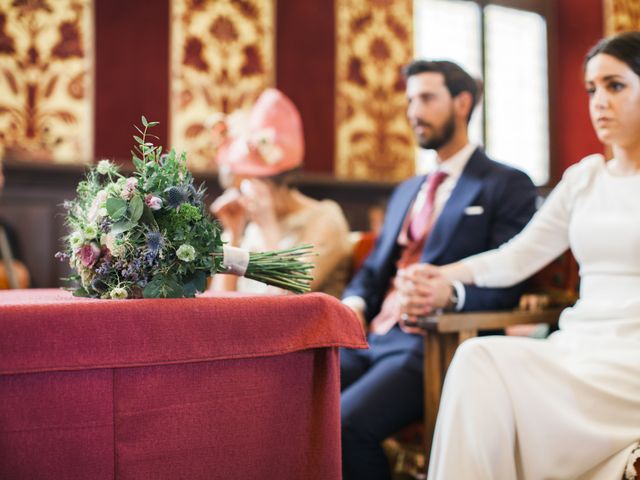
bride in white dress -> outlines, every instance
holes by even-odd
[[[580,300],[562,313],[559,330],[544,341],[524,338],[487,337],[465,341],[456,353],[445,382],[429,466],[429,480],[472,479],[476,480],[621,479],[628,455],[640,439],[640,32],[630,32],[602,40],[587,54],[584,70],[592,122],[599,139],[612,147],[613,159],[606,162],[601,155],[589,156],[567,170],[559,184],[523,232],[501,248],[440,268],[429,265],[414,266],[413,281],[420,282],[428,310],[429,289],[439,282],[456,280],[488,287],[506,287],[525,279],[570,247],[580,266]],[[407,307],[406,314],[424,314],[415,305]]]

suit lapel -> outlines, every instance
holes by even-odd
[[[432,262],[445,250],[456,230],[464,214],[464,210],[472,203],[482,188],[483,178],[482,174],[485,155],[477,148],[469,160],[456,185],[432,229],[423,250],[422,261],[427,262]]]
[[[397,245],[397,241],[403,224],[409,209],[418,193],[426,177],[424,176],[417,177],[402,190],[397,193],[401,195],[397,200],[397,206],[387,213],[393,215],[389,220],[388,227],[382,230],[386,230],[390,233],[384,237],[384,241],[381,248],[385,258],[393,252]]]

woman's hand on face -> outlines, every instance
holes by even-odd
[[[273,195],[269,186],[264,180],[254,179],[246,179],[241,182],[240,191],[242,198],[242,203],[250,220],[264,228],[272,225],[276,223],[276,216]]]
[[[239,243],[248,219],[248,214],[244,205],[245,202],[240,193],[236,188],[229,188],[222,193],[210,206],[210,211],[222,224],[226,232],[231,236],[230,241],[231,245]]]

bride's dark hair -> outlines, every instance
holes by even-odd
[[[595,46],[590,49],[585,58],[584,63],[584,67],[594,57],[599,54],[605,54],[610,55],[623,62],[627,65],[640,77],[640,32],[636,31],[630,31],[611,36],[600,40]]]

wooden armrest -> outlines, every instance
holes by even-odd
[[[418,327],[430,332],[451,333],[473,330],[477,331],[503,328],[514,325],[544,323],[554,325],[557,321],[563,308],[554,308],[536,311],[524,311],[520,310],[508,311],[491,311],[456,313],[445,313],[417,318],[416,322]]]

